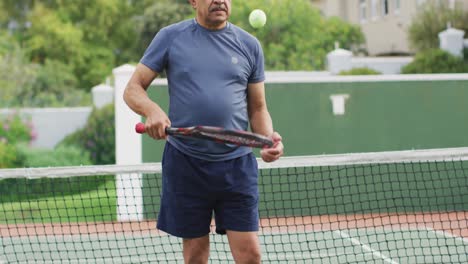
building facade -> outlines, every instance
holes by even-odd
[[[409,46],[408,35],[408,29],[418,9],[427,1],[447,1],[451,8],[462,8],[468,10],[468,0],[312,0],[312,4],[319,8],[324,16],[337,16],[350,23],[360,25],[366,39],[365,50],[371,55],[381,55],[410,54],[414,53]]]

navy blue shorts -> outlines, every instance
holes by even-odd
[[[210,224],[214,213],[216,225],[216,233],[225,234],[227,230],[244,232],[253,231],[258,231],[259,224],[258,205],[258,166],[253,153],[231,160],[215,162],[198,159],[182,153],[169,143],[166,143],[162,164],[163,172],[161,205],[158,217],[157,228],[174,236],[185,238],[195,238],[207,235],[210,231]]]

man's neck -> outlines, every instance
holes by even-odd
[[[221,22],[217,24],[211,24],[205,23],[202,19],[196,18],[197,23],[201,26],[209,30],[220,30],[226,27],[228,22],[226,21]]]

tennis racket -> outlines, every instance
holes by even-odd
[[[167,135],[182,137],[189,137],[209,140],[220,143],[225,143],[232,144],[240,146],[247,146],[256,148],[273,147],[273,142],[271,139],[261,135],[245,131],[233,130],[229,130],[222,128],[218,127],[204,126],[193,126],[195,127],[178,128],[170,127],[166,127],[165,131]],[[145,125],[142,123],[138,123],[135,127],[135,132],[142,134],[146,132]]]

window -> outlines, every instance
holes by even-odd
[[[453,9],[455,9],[455,0],[450,0],[449,3],[449,7]]]
[[[449,7],[453,9],[455,9],[456,4],[456,0],[437,0],[439,1],[434,1],[436,4],[441,5],[445,4]],[[417,6],[425,4],[428,1],[426,0],[417,0]]]
[[[426,1],[427,0],[417,0],[417,4],[420,5],[424,4]]]
[[[394,0],[394,10],[395,14],[399,14],[401,9],[401,1],[399,0]]]
[[[371,18],[375,20],[378,16],[378,0],[371,0]]]
[[[389,14],[389,5],[388,0],[381,0],[381,11],[382,17],[383,17]]]
[[[367,19],[367,4],[366,0],[360,0],[359,4],[359,8],[360,18],[361,22],[365,22]]]

